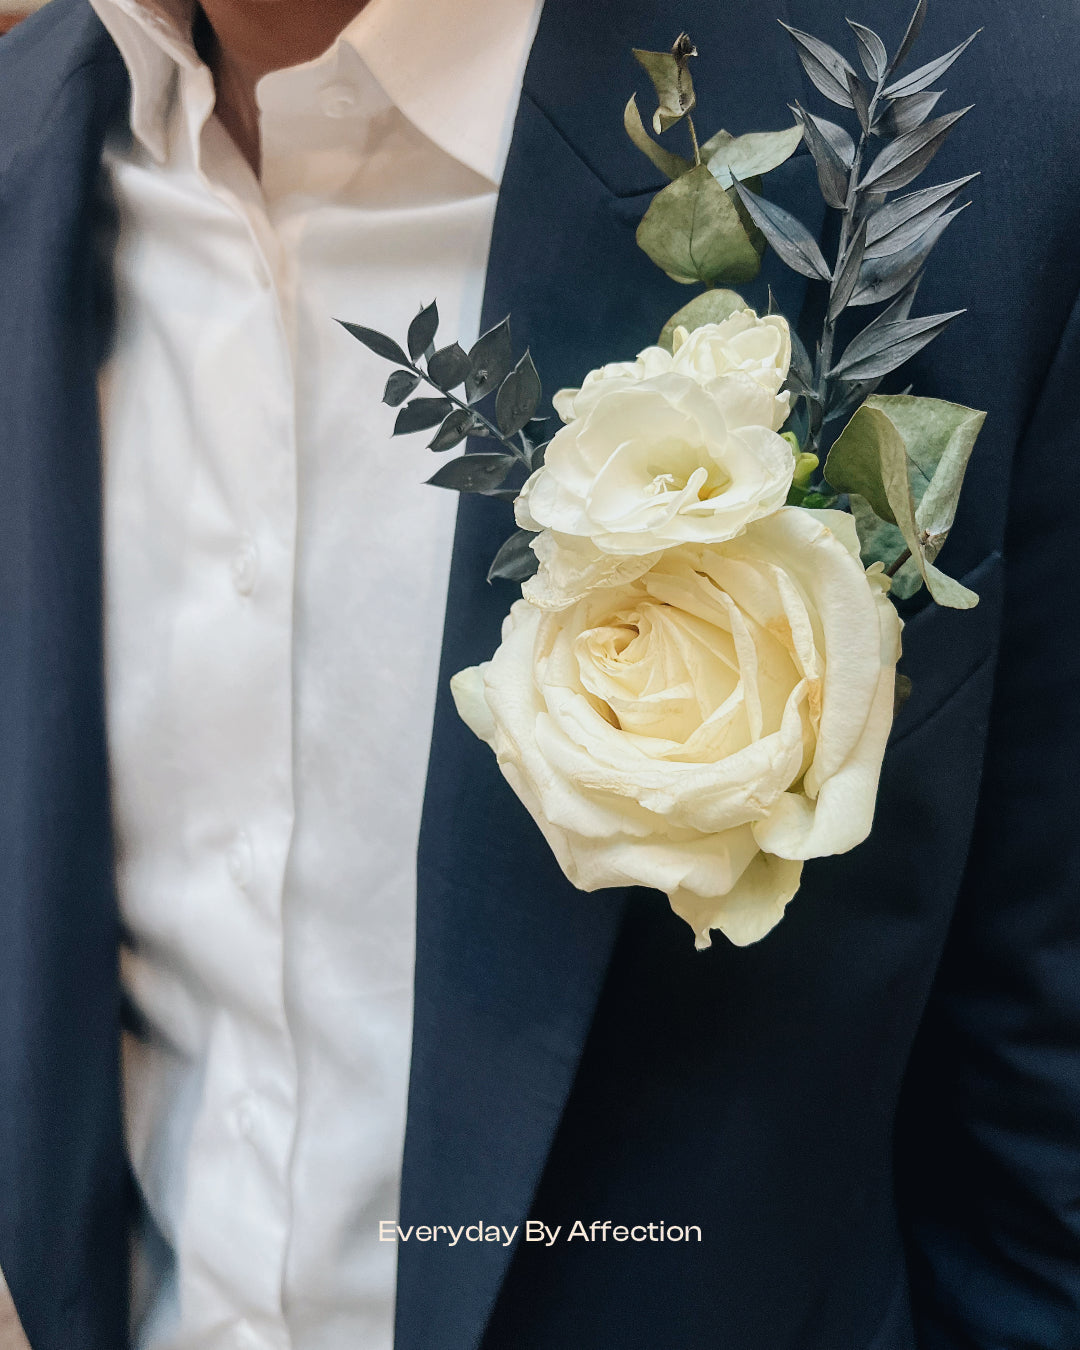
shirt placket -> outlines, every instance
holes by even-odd
[[[291,1350],[281,1297],[290,1226],[289,1174],[298,1112],[296,1058],[285,1005],[282,899],[293,826],[293,606],[297,519],[296,388],[288,274],[253,180],[218,123],[206,121],[207,74],[193,71],[204,106],[202,123],[188,121],[202,183],[229,211],[232,221],[230,287],[239,329],[228,358],[236,395],[229,420],[214,423],[220,440],[209,448],[233,506],[233,542],[228,562],[232,602],[220,611],[219,631],[209,636],[228,655],[235,677],[231,692],[246,746],[216,786],[226,846],[219,871],[223,912],[232,911],[237,960],[245,967],[236,1000],[221,999],[209,1045],[203,1103],[191,1141],[183,1222],[181,1304],[205,1311],[190,1345]]]

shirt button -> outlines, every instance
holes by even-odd
[[[254,542],[249,538],[245,538],[234,552],[231,563],[232,580],[236,591],[243,596],[249,596],[253,591],[256,583],[258,571],[258,555]]]
[[[330,118],[339,118],[347,116],[356,108],[358,101],[357,91],[353,85],[345,82],[329,84],[320,91],[319,100],[324,113]]]
[[[241,830],[227,850],[226,861],[230,877],[236,886],[245,890],[251,879],[252,864],[250,843],[246,834]]]

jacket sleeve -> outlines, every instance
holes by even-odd
[[[919,1350],[1079,1350],[1080,1340],[1080,705],[1080,301],[1064,332],[1014,464],[1005,543],[1005,608],[977,821],[955,917],[909,1068],[898,1128],[899,1199],[908,1247]]]

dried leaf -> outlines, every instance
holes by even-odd
[[[831,281],[830,270],[816,241],[804,225],[783,209],[751,193],[737,180],[733,186],[748,213],[785,264],[800,274],[815,279]]]
[[[893,98],[914,94],[926,89],[945,73],[981,31],[981,27],[967,39],[949,52],[919,68],[909,75],[889,86],[885,91],[887,96]]]
[[[854,32],[861,62],[869,78],[876,83],[881,79],[887,67],[888,61],[887,52],[884,43],[878,34],[868,27],[848,19],[847,22]]]
[[[413,392],[420,382],[421,376],[416,372],[405,370],[395,370],[389,377],[386,384],[382,401],[390,407],[397,407]]]
[[[760,269],[760,258],[734,204],[706,166],[701,164],[657,193],[637,230],[636,240],[645,253],[673,279],[684,284],[699,282],[709,285],[753,280]]]
[[[838,269],[831,296],[828,313],[829,321],[834,322],[847,305],[858,281],[865,251],[865,221],[847,248],[842,262],[838,264]]]
[[[832,47],[816,38],[781,22],[781,26],[789,33],[795,43],[798,56],[810,80],[824,96],[840,106],[851,108],[853,104],[847,82],[848,73],[856,74],[849,63]]]
[[[470,371],[466,378],[465,386],[467,399],[470,404],[477,402],[496,389],[509,372],[513,363],[509,321],[509,316],[480,337],[469,351]]]
[[[389,361],[405,366],[410,364],[409,358],[399,345],[389,337],[375,330],[345,321],[338,320],[342,327],[353,337],[381,357]]]
[[[471,369],[470,358],[456,342],[433,353],[428,359],[427,370],[430,377],[441,389],[448,390],[455,388],[463,382]]]
[[[487,580],[504,579],[517,582],[522,582],[535,575],[540,563],[530,546],[535,534],[525,530],[517,530],[499,549],[488,573]]]
[[[541,384],[531,355],[528,349],[501,385],[496,396],[496,420],[504,436],[511,437],[524,428],[534,415],[541,399]]]
[[[860,189],[872,188],[879,192],[890,192],[906,186],[918,176],[931,160],[956,122],[970,110],[970,106],[935,119],[899,137],[885,146],[878,154],[860,183]]]
[[[865,381],[881,377],[902,365],[936,338],[964,310],[913,319],[907,319],[878,325],[869,333],[865,330],[848,345],[843,357],[829,374],[850,381]]]
[[[461,443],[471,431],[473,418],[469,411],[455,408],[445,419],[435,436],[427,447],[436,453],[448,450]]]
[[[824,118],[815,115],[815,122],[818,128],[830,143],[846,168],[850,169],[854,162],[855,148],[854,141],[845,128]]]
[[[500,488],[517,461],[510,455],[494,453],[478,453],[464,455],[445,464],[428,480],[428,484],[464,492],[472,492],[484,495],[496,491]]]
[[[880,303],[898,293],[920,271],[931,251],[947,227],[963,208],[958,208],[940,217],[929,226],[915,243],[893,254],[865,260],[857,288],[849,303],[854,306]]]
[[[934,211],[940,214],[949,209],[963,188],[980,175],[973,173],[962,178],[923,189],[886,203],[870,216],[867,223],[867,255],[871,257],[887,254],[912,243],[935,218]]]
[[[942,96],[942,91],[927,91],[890,100],[883,99],[881,110],[875,120],[873,129],[877,134],[890,138],[894,138],[918,127],[926,120]]]
[[[796,116],[800,119],[807,144],[814,159],[820,188],[827,204],[835,209],[844,209],[848,190],[848,170],[834,146],[816,117],[796,103],[794,109]]]
[[[624,127],[634,145],[646,155],[655,166],[670,179],[674,179],[688,171],[692,166],[690,161],[667,150],[650,136],[641,119],[636,100],[636,95],[632,95],[624,111]]]
[[[439,424],[451,411],[453,406],[449,399],[441,398],[416,398],[401,408],[396,419],[393,431],[395,436],[428,429]]]
[[[897,69],[909,54],[922,28],[927,12],[927,0],[918,0],[916,7],[904,36],[890,66],[890,71]]]
[[[439,323],[439,317],[436,301],[421,309],[412,321],[408,329],[407,340],[408,350],[414,362],[431,349]]]
[[[696,98],[688,66],[689,58],[698,54],[685,33],[680,35],[670,52],[654,52],[633,48],[633,54],[651,79],[658,98],[658,107],[653,118],[653,131],[659,134],[678,122],[695,106]]]
[[[847,76],[848,91],[862,130],[868,134],[870,129],[870,101],[871,95],[865,84],[853,70]]]

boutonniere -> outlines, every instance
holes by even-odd
[[[396,365],[383,397],[399,410],[394,434],[436,428],[431,450],[444,452],[477,435],[488,448],[450,460],[429,481],[440,486],[512,499],[519,529],[500,549],[490,573],[524,583],[492,660],[452,679],[459,715],[495,752],[504,776],[543,832],[565,874],[581,890],[640,885],[662,890],[705,948],[714,929],[741,946],[765,936],[798,890],[804,860],[850,851],[870,833],[883,754],[904,679],[897,674],[902,625],[893,601],[925,586],[935,603],[964,610],[978,598],[937,566],[984,413],[912,392],[875,391],[963,311],[913,317],[918,282],[933,247],[958,212],[969,177],[911,190],[965,110],[934,115],[942,92],[932,88],[968,44],[902,74],[927,12],[922,0],[892,57],[872,29],[851,22],[860,70],[824,41],[788,28],[803,66],[818,92],[849,115],[851,130],[795,102],[790,129],[698,138],[691,64],[697,51],[683,34],[670,52],[635,51],[657,94],[650,133],[632,97],[623,116],[631,140],[672,181],[655,196],[636,233],[639,245],[671,278],[701,291],[662,325],[657,345],[593,371],[552,400],[562,424],[549,439],[537,417],[542,387],[529,352],[514,362],[508,321],[488,332],[469,350],[437,343],[438,311],[430,304],[411,323],[405,346],[365,327],[345,325],[364,345]],[[780,313],[755,314],[732,288],[757,276],[766,247],[822,290],[822,327],[807,344]],[[831,262],[801,221],[769,200],[764,179],[806,141],[825,202],[838,216],[838,248]]]

